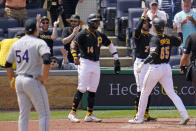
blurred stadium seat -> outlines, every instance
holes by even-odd
[[[98,5],[97,9],[101,16],[103,22],[104,30],[113,31],[115,30],[115,22],[116,14],[117,0],[98,0],[98,4],[96,5]]]
[[[4,15],[4,9],[2,8],[0,8],[0,17],[3,17]]]
[[[36,17],[37,14],[41,14],[41,16],[47,16],[47,10],[42,8],[38,8],[40,9],[27,9],[27,17]]]
[[[180,55],[172,55],[171,57],[170,55],[170,59],[169,63],[172,68],[174,68],[178,67],[179,69],[180,61],[182,56]]]
[[[34,9],[41,8],[41,1],[39,0],[29,0],[31,1],[27,0],[26,9]]]
[[[14,27],[12,28],[8,28],[8,36],[7,37],[9,38],[13,38],[18,31],[24,31],[24,27]]]
[[[132,29],[136,26],[133,24],[133,19],[136,18],[140,18],[142,14],[144,9],[142,8],[129,8],[128,11],[128,27],[132,33]]]
[[[6,38],[3,37],[0,37],[0,41],[1,41]]]
[[[61,41],[61,37],[58,37],[57,39],[53,41],[53,45],[56,46],[63,46],[63,43]]]
[[[176,55],[178,55],[178,47],[174,46],[171,48],[171,56]]]
[[[4,30],[0,28],[0,37],[4,37]]]
[[[0,4],[0,8],[3,9],[5,8],[5,0],[3,0],[2,4]]]
[[[5,18],[1,17],[0,20],[0,29],[1,27],[4,31],[4,33],[7,33],[8,28],[17,27],[19,26],[19,23],[17,19],[11,18]]]
[[[196,1],[194,0],[192,6],[192,8],[196,8]]]
[[[62,30],[63,32],[62,28],[58,27],[57,26],[58,37],[61,37],[62,35]],[[53,29],[53,27],[49,27],[48,31],[49,30],[52,31]]]
[[[64,46],[53,46],[53,56],[57,57],[58,58],[62,58],[63,56],[61,53],[60,49],[64,48]]]
[[[131,8],[141,8],[142,1],[140,0],[117,0],[117,18],[115,20],[115,35],[121,40],[125,41],[126,37],[126,29],[128,26],[128,9]]]

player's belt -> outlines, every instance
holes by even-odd
[[[22,75],[26,77],[33,78],[34,78],[33,75],[27,74],[19,74],[17,75]]]
[[[33,78],[33,75],[24,74],[24,76],[28,77]]]

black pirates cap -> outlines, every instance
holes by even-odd
[[[41,23],[43,20],[48,20],[49,22],[49,18],[47,16],[43,16],[41,19]]]
[[[25,29],[28,33],[32,34],[36,29],[36,20],[34,19],[28,19],[25,23]]]

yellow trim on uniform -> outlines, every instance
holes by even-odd
[[[147,35],[151,34],[149,32],[145,32],[141,30],[141,33]]]
[[[149,53],[158,55],[158,53],[154,51]]]
[[[164,36],[165,34],[158,33],[157,35]]]
[[[73,56],[74,60],[78,59],[78,57],[74,57]]]
[[[79,56],[75,53],[72,54],[73,57],[76,57]]]
[[[136,39],[138,39],[142,36],[140,34],[139,37],[137,37],[134,35],[135,40]]]
[[[79,45],[80,44],[76,41],[75,40],[71,41],[74,42],[74,43]]]
[[[181,44],[183,42],[181,38],[182,37],[176,37],[180,40]]]
[[[71,53],[76,53],[78,51],[74,50],[71,50]]]
[[[87,30],[90,34],[91,33],[96,39],[96,37],[95,33],[90,31],[88,27]]]
[[[141,19],[145,20],[145,18],[146,17],[142,16]]]

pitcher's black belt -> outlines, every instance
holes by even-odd
[[[19,74],[17,75],[21,75],[31,78],[33,78],[33,75],[27,74]]]

